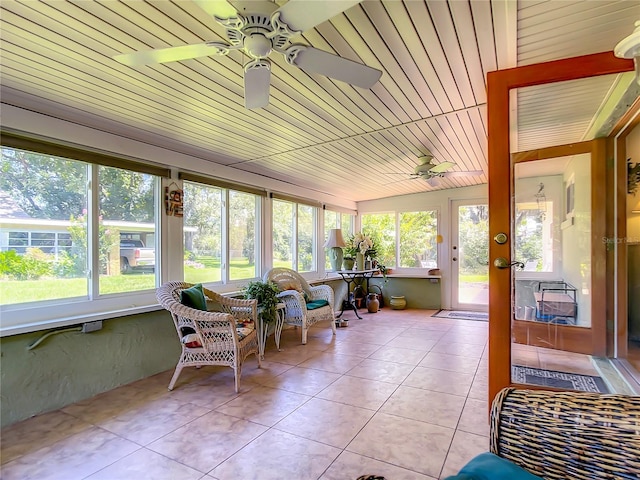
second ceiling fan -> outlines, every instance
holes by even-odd
[[[380,79],[381,71],[318,49],[301,44],[289,44],[289,39],[322,23],[356,5],[363,0],[343,0],[321,1],[290,0],[281,7],[269,0],[257,1],[195,0],[193,1],[225,28],[229,43],[213,41],[196,44],[127,53],[116,55],[113,59],[130,66],[136,66],[185,60],[214,55],[228,55],[231,50],[241,50],[252,59],[244,67],[244,86],[245,108],[256,109],[268,105],[271,71],[271,63],[267,57],[273,52],[282,54],[288,63],[305,71],[320,74],[363,88],[370,88]]]
[[[437,186],[440,182],[439,178],[454,177],[459,177],[478,176],[484,173],[482,170],[466,171],[446,171],[457,164],[451,162],[445,161],[438,164],[433,164],[433,155],[426,155],[418,158],[419,164],[414,168],[414,172],[411,176],[411,178],[420,178],[426,180],[430,186]]]

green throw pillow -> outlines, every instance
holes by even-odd
[[[186,306],[196,309],[200,310],[207,311],[207,304],[205,296],[203,290],[202,284],[197,284],[189,288],[181,291],[181,303]]]

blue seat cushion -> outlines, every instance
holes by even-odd
[[[515,464],[492,453],[486,452],[475,457],[464,466],[457,475],[447,477],[445,480],[542,480],[541,477],[532,474]]]
[[[320,308],[329,305],[329,302],[326,300],[313,300],[315,301],[310,301],[306,303],[306,306],[307,310],[312,310]]]

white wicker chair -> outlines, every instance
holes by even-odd
[[[336,335],[336,329],[334,311],[334,293],[332,288],[327,285],[310,286],[302,276],[295,271],[287,268],[273,268],[264,275],[263,281],[271,281],[277,284],[282,292],[278,296],[285,305],[284,322],[291,325],[300,326],[302,330],[302,344],[306,344],[309,327],[320,321],[329,320],[333,334]],[[306,292],[310,300],[326,300],[329,305],[311,310],[307,309],[304,292]]]
[[[254,353],[258,360],[258,366],[261,367],[261,361],[258,351],[258,341],[255,328],[241,340],[236,327],[237,320],[257,322],[257,301],[226,297],[204,288],[203,291],[207,300],[216,303],[222,312],[211,312],[199,310],[183,305],[180,301],[181,291],[194,285],[182,282],[169,282],[157,289],[156,295],[160,305],[171,313],[182,347],[182,352],[168,389],[172,390],[183,368],[191,366],[219,365],[232,367],[235,375],[235,390],[238,394],[242,365],[247,356]],[[183,328],[194,329],[201,347],[188,347],[182,341],[184,335]]]

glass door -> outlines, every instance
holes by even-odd
[[[452,282],[451,302],[453,310],[482,311],[487,311],[489,294],[488,289],[488,252],[489,248],[488,233],[488,206],[486,201],[453,201],[452,206],[453,226],[451,251],[450,256],[451,260]]]

